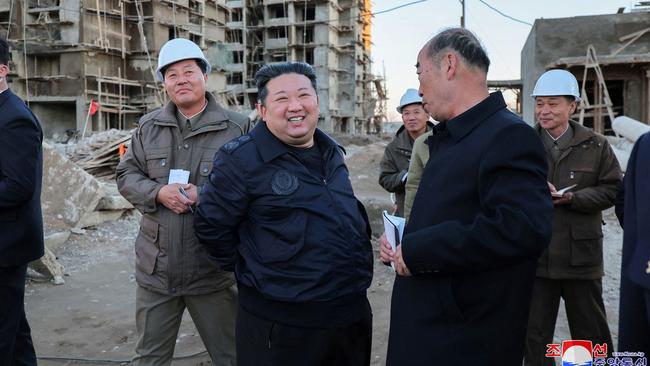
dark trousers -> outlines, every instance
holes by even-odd
[[[554,358],[545,357],[547,345],[552,343],[559,306],[560,298],[564,299],[568,322],[572,340],[590,340],[594,344],[607,344],[609,354],[613,351],[613,347],[602,297],[602,279],[586,280],[559,280],[540,278],[536,278],[534,286],[529,317],[526,343],[525,366],[532,366],[544,365],[555,366]],[[561,343],[561,339],[555,343]]]
[[[0,366],[21,365],[37,365],[36,357],[31,337],[30,330],[25,314],[24,307],[24,296],[27,265],[13,267],[0,267]]]
[[[304,328],[277,323],[260,318],[248,312],[241,307],[238,311],[236,330],[237,366],[368,366],[370,361],[372,330],[372,315],[348,326],[336,328]]]
[[[643,352],[647,355],[650,354],[650,290],[644,288],[629,280],[624,272],[621,278],[619,320],[619,335],[618,352]]]

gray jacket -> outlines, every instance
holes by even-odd
[[[208,105],[189,133],[183,139],[176,117],[176,107],[171,101],[163,108],[143,116],[132,138],[131,146],[117,168],[117,181],[119,192],[143,214],[135,245],[136,257],[136,279],[139,285],[151,291],[171,295],[193,295],[209,293],[229,287],[235,283],[232,274],[220,271],[197,239],[194,232],[193,215],[189,212],[179,216],[156,201],[157,192],[168,182],[170,168],[190,171],[189,182],[201,188],[211,171],[214,154],[223,144],[247,132],[250,124],[248,118],[240,114],[222,108],[210,93],[206,93]]]

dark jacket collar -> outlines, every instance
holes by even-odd
[[[468,110],[446,122],[441,128],[447,128],[451,136],[455,141],[459,141],[484,121],[500,110],[506,108],[506,104],[500,91],[492,93],[486,98]]]
[[[212,93],[206,92],[205,95],[208,103],[200,118],[196,123],[192,125],[192,130],[197,130],[212,124],[229,120],[224,109],[216,100]],[[177,118],[176,114],[177,108],[175,104],[170,100],[155,118],[157,124],[168,124],[177,125]]]
[[[266,163],[285,153],[289,153],[289,148],[280,140],[271,133],[267,126],[265,121],[260,120],[253,129],[250,134],[256,142],[256,145],[262,156],[263,161]],[[317,128],[316,129],[314,135],[315,144],[316,142],[323,153],[328,149],[332,147],[338,147],[343,149],[338,143],[326,134]]]
[[[11,91],[10,89],[7,89],[1,93],[0,94],[0,106],[2,106],[10,97],[14,95]]]

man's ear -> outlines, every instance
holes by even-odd
[[[267,109],[266,108],[261,102],[257,102],[259,103],[256,103],[256,109],[258,114],[262,120],[266,120],[265,117]]]
[[[9,68],[8,65],[2,64],[0,64],[0,75],[1,77],[5,77],[7,76],[9,72]]]
[[[448,80],[454,79],[453,78],[457,72],[459,65],[459,60],[457,55],[451,52],[444,57],[443,63],[446,69],[446,75]]]

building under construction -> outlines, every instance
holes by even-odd
[[[70,134],[83,130],[91,99],[100,104],[99,112],[89,119],[88,129],[129,128],[144,113],[161,105],[166,100],[161,85],[155,82],[154,74],[158,49],[167,40],[176,37],[190,38],[206,50],[218,50],[224,41],[226,20],[229,12],[224,0],[131,1],[117,0],[1,0],[0,5],[0,36],[7,38],[13,46],[11,68],[11,88],[27,101],[41,121],[47,136]],[[225,89],[225,74],[217,67],[209,78],[208,90],[219,91]]]
[[[611,123],[613,117],[624,115],[646,123],[650,123],[650,10],[647,6],[650,2],[640,2],[642,6],[638,6],[625,13],[622,8],[615,14],[536,20],[521,53],[521,72],[523,84],[523,117],[529,124],[533,122],[534,101],[530,96],[538,77],[546,70],[557,68],[566,69],[575,75],[581,88],[584,101],[580,106],[576,119],[581,118],[586,126],[591,127],[600,133],[613,134]]]
[[[321,127],[330,131],[365,133],[374,131],[373,122],[381,122],[381,116],[376,116],[377,99],[385,100],[385,93],[380,80],[372,76],[370,56],[370,0],[347,0],[333,1],[311,0],[241,0],[0,0],[0,36],[8,39],[12,46],[10,87],[27,102],[42,122],[46,136],[64,137],[83,131],[85,126],[90,130],[133,127],[141,115],[162,105],[167,100],[162,85],[155,80],[158,50],[167,40],[178,37],[188,38],[202,47],[213,67],[206,87],[224,103],[244,111],[253,109],[257,94],[252,78],[255,72],[263,63],[285,61],[305,61],[314,65],[318,73],[322,120]],[[91,100],[99,102],[99,112],[90,117],[89,112]]]
[[[226,45],[231,61],[226,67],[227,77],[227,94],[230,105],[240,105],[244,109],[250,109],[258,99],[253,75],[263,64],[288,61],[302,61],[314,65],[317,73],[321,112],[320,126],[326,130],[349,133],[364,133],[376,131],[373,124],[377,100],[385,100],[384,91],[380,80],[373,77],[371,70],[371,13],[370,0],[263,0],[228,0],[226,4],[231,10],[226,32]]]

